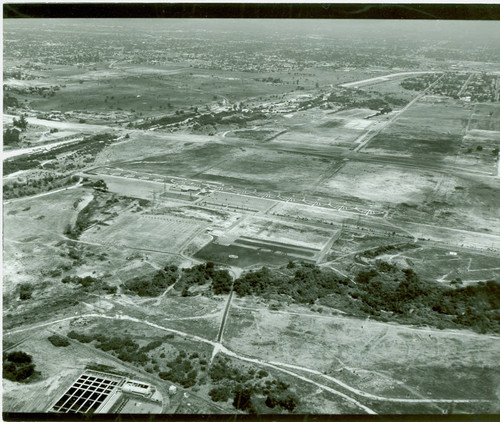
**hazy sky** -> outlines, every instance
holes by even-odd
[[[290,35],[311,35],[328,38],[361,38],[384,39],[425,39],[481,42],[490,41],[498,42],[500,38],[500,21],[448,21],[426,20],[294,20],[260,19],[256,20],[246,19],[4,19],[4,32],[16,28],[22,28],[28,31],[62,28],[78,32],[82,31],[117,32],[125,31],[148,32],[168,32],[173,31],[180,33],[213,32],[211,33],[230,32],[235,38],[248,37],[264,37],[268,34],[285,36]]]

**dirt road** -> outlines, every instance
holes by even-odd
[[[340,397],[352,403],[369,414],[376,414],[376,412],[348,395],[329,386],[292,371],[293,370],[309,373],[315,376],[320,376],[361,397],[373,400],[406,403],[469,403],[488,402],[488,400],[446,399],[414,399],[392,398],[383,397],[371,394],[350,386],[335,378],[324,374],[318,371],[304,367],[280,362],[268,361],[257,358],[241,355],[227,348],[217,341],[212,341],[192,334],[169,328],[141,319],[124,315],[108,315],[93,313],[88,313],[64,318],[39,324],[35,324],[24,328],[4,332],[4,335],[10,335],[53,325],[80,318],[101,318],[105,319],[129,321],[150,326],[154,328],[173,333],[185,338],[211,345],[214,349],[214,355],[219,352],[236,359],[275,369],[285,373],[303,381],[314,385],[323,390]]]

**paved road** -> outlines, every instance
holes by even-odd
[[[83,123],[79,123],[63,121],[59,121],[40,119],[32,117],[27,117],[26,119],[29,124],[54,128],[61,130],[73,131],[82,132],[96,132],[108,130],[114,130],[117,129],[110,126],[104,125],[95,125]],[[19,117],[14,115],[4,114],[3,117],[4,122],[12,123],[13,119]]]
[[[414,72],[403,72],[385,75],[377,77],[346,83],[339,85],[341,87],[347,87],[363,85],[368,85],[371,83],[384,82],[395,78],[414,75],[433,73],[443,73],[440,71],[416,71]]]
[[[14,150],[2,151],[2,159],[5,160],[19,156],[24,155],[28,155],[30,154],[43,152],[67,144],[79,142],[83,140],[83,136],[78,138],[72,139],[64,141],[61,141],[43,145],[39,145],[32,147]]]

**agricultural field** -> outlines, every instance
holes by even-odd
[[[500,131],[500,125],[499,121],[500,117],[500,107],[496,104],[479,104],[474,107],[473,112],[470,123],[468,129],[473,130],[496,132]]]
[[[448,156],[455,156],[459,149],[470,114],[470,109],[456,101],[448,100],[441,100],[437,102],[429,98],[416,104],[387,129],[375,137],[365,151],[375,153],[398,153],[419,160],[431,154],[437,162],[444,160]]]

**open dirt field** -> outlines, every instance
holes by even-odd
[[[288,245],[292,245],[319,250],[334,233],[329,231],[305,225],[286,223],[281,222],[277,220],[252,217],[246,219],[235,227],[229,232],[225,232],[225,237],[236,238],[241,237],[273,242],[277,242]],[[224,243],[223,239],[219,239],[219,243]]]
[[[270,312],[259,307],[256,313],[244,308],[252,302],[237,299],[230,316],[225,336],[229,349],[275,361],[312,368],[341,380],[352,387],[373,394],[386,397],[417,398],[485,398],[496,401],[494,386],[500,375],[496,369],[495,349],[500,340],[464,331],[433,331],[342,317],[313,315],[294,315],[283,312]],[[390,363],[386,360],[390,354]],[[478,355],[477,350],[484,351]],[[464,375],[468,381],[464,383]]]
[[[334,176],[318,187],[318,192],[336,198],[353,196],[358,198],[376,202],[398,203],[403,202],[410,202],[421,203],[427,194],[435,188],[437,181],[437,176],[429,172],[414,170],[410,171],[396,168],[391,166],[365,163],[347,162]]]
[[[204,171],[202,176],[204,180],[220,182],[238,189],[255,189],[259,191],[273,191],[297,193],[306,193],[335,162],[333,161],[304,155],[252,149],[248,149],[244,152],[240,152],[236,157],[224,161]]]
[[[96,241],[106,244],[110,244],[142,249],[150,249],[162,251],[178,252],[180,248],[189,238],[208,225],[206,222],[200,222],[195,220],[176,217],[142,214],[122,214],[105,226],[96,226],[88,231],[82,236],[82,240],[91,242]]]
[[[419,274],[423,277],[446,283],[454,280],[458,278],[465,284],[474,283],[481,281],[496,280],[500,279],[500,259],[491,256],[449,248],[440,248],[429,246],[422,244],[422,247],[416,249],[408,250],[389,258],[389,261],[404,266],[411,266]]]
[[[340,147],[352,149],[354,141],[360,136],[368,130],[377,126],[378,122],[378,118],[367,119],[368,116],[373,116],[377,112],[367,109],[354,109],[335,112],[328,110],[321,110],[316,109],[297,112],[287,118],[281,118],[278,122],[288,132],[281,134],[270,142],[274,146],[285,148],[304,150],[328,151],[329,147]]]

